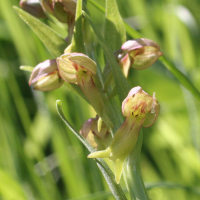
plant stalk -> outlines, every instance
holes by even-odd
[[[138,140],[135,147],[134,148],[126,159],[126,160],[124,164],[124,177],[131,199],[132,200],[149,200],[145,186],[142,178],[140,166],[140,154],[142,145],[143,137],[143,133],[141,128],[139,135]]]

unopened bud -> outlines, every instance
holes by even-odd
[[[47,60],[43,62],[38,64],[34,69],[29,80],[29,85],[33,85],[34,86],[33,89],[43,91],[50,91],[59,88],[64,82],[61,78],[59,74],[55,58],[51,60]]]
[[[97,71],[96,64],[95,62],[86,55],[81,53],[67,53],[62,55],[57,59],[57,60],[59,71],[61,76],[66,82],[73,83],[77,83],[82,91],[97,113],[102,119],[109,127],[112,127],[112,123],[110,119],[107,116],[105,109],[105,103],[103,99],[103,97],[100,92],[97,88],[94,81],[94,77]]]
[[[66,81],[70,83],[74,83],[78,82],[77,77],[78,71],[80,75],[81,71],[83,73],[87,73],[87,71],[92,74],[95,75],[97,70],[96,68],[96,64],[94,61],[84,54],[80,53],[68,53],[61,55],[57,60],[61,77]]]
[[[74,16],[75,16],[76,10],[77,0],[59,0],[59,3],[60,1],[63,5],[66,11],[70,14]]]
[[[95,149],[100,150],[106,149],[109,145],[111,141],[112,137],[110,133],[109,129],[104,122],[102,122],[100,131],[99,129],[98,131],[98,115],[96,118],[92,118],[86,121],[81,128],[80,133]]]
[[[53,1],[51,0],[40,0],[42,7],[45,11],[53,15],[54,15],[53,6]]]
[[[129,55],[130,63],[132,68],[142,70],[140,69],[145,69],[151,66],[162,54],[162,52],[160,52],[160,48],[158,44],[155,42],[149,39],[143,38],[138,38],[140,39],[130,40],[128,41],[123,44],[121,48],[124,52],[124,53],[128,53],[125,56]]]
[[[43,10],[43,9],[39,1],[40,0],[21,0],[20,3],[19,2],[21,8],[30,14],[38,18],[45,18],[47,17]]]
[[[75,0],[41,0],[41,3],[44,10],[49,13],[53,15],[61,22],[71,24],[73,20],[72,21],[72,17],[74,20],[75,16],[76,8],[77,1]]]

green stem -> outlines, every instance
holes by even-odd
[[[141,173],[140,164],[140,154],[142,145],[143,137],[143,133],[141,129],[139,135],[136,145],[130,154],[126,159],[125,163],[124,164],[124,178],[128,189],[130,194],[131,200],[147,200],[149,199],[147,195],[146,188],[145,188]]]

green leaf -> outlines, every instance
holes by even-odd
[[[58,57],[65,52],[64,51],[64,50],[67,46],[67,42],[52,29],[46,25],[36,18],[19,8],[15,6],[13,6],[13,7],[16,12],[23,20],[35,33],[40,39],[43,43],[47,49],[53,56],[54,58]]]
[[[145,185],[148,191],[149,190],[153,188],[162,188],[177,189],[182,189],[186,191],[188,191],[192,193],[197,194],[199,196],[200,196],[200,192],[199,188],[195,187],[187,186],[182,184],[170,182],[157,182],[153,183],[149,183],[145,184]]]
[[[82,22],[82,0],[78,0],[77,2],[76,11],[75,28],[74,31],[75,29],[72,40],[72,44],[71,51],[75,52],[84,53],[85,50],[84,49],[83,31]]]
[[[116,50],[121,48],[121,46],[126,40],[126,32],[123,20],[119,12],[117,5],[116,0],[106,0],[106,8],[105,29],[104,34],[105,40],[112,51],[116,51]]]
[[[83,11],[83,13],[86,18],[90,24],[93,30],[96,35],[99,42],[103,50],[108,62],[110,67],[111,67],[117,90],[121,102],[124,100],[130,90],[130,86],[126,79],[122,73],[122,72],[112,52],[109,47],[108,47],[106,42],[102,36],[101,35],[99,31],[93,23],[90,17]]]
[[[116,200],[127,200],[127,199],[122,189],[119,184],[116,183],[114,175],[111,170],[103,159],[95,159],[97,165],[101,171],[110,188],[110,189]],[[79,134],[67,120],[64,115],[62,108],[62,102],[59,100],[57,100],[56,103],[57,110],[59,115],[64,122],[68,127],[77,137],[85,146],[90,152],[94,152],[95,151],[93,147]]]

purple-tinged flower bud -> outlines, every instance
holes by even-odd
[[[123,57],[120,62],[121,62],[122,68],[125,62],[126,69],[129,62],[132,68],[140,70],[145,69],[151,66],[162,54],[162,52],[160,52],[160,48],[158,44],[155,42],[149,39],[143,38],[138,38],[140,39],[130,40],[128,41],[123,44],[121,48],[123,51]],[[131,60],[126,60],[129,58]]]
[[[98,124],[97,126],[98,120],[98,115],[96,118],[92,118],[88,120],[85,122],[84,123],[81,128],[80,133],[94,148],[98,150],[102,150],[106,149],[109,145],[111,141],[112,137],[110,133],[109,129],[103,121],[101,127],[101,128],[102,129],[98,130]]]
[[[29,81],[29,85],[33,85],[34,86],[33,89],[43,91],[50,91],[59,88],[64,82],[61,78],[59,74],[55,58],[51,60],[47,60],[43,62],[38,64],[34,69],[30,77]]]
[[[21,8],[32,15],[38,18],[47,18],[46,14],[45,14],[41,5],[39,1],[40,0],[21,0],[20,3],[19,2]]]
[[[154,94],[152,97],[142,90],[139,86],[132,89],[122,104],[122,113],[126,118],[125,122],[121,125],[115,134],[113,139],[111,143],[107,149],[103,151],[98,151],[90,154],[87,158],[108,158],[114,162],[115,170],[115,177],[118,184],[121,177],[122,172],[123,164],[126,158],[133,149],[135,147],[141,126],[147,127],[152,125],[155,121],[158,115],[159,111],[159,104],[156,99]]]
[[[77,73],[81,74],[81,72],[85,73],[87,72],[92,75],[95,75],[97,70],[96,68],[96,64],[94,61],[84,54],[80,53],[68,53],[61,55],[57,60],[60,74],[64,81],[71,83],[76,83],[78,82],[77,75],[78,75]]]
[[[107,117],[105,109],[105,103],[103,99],[103,97],[97,88],[94,81],[95,75],[97,71],[96,64],[93,60],[88,57],[88,56],[81,53],[66,53],[57,58],[57,61],[60,74],[63,80],[70,83],[74,83],[78,84],[80,88],[97,113],[102,119],[109,127],[113,127],[112,126],[111,120]]]

